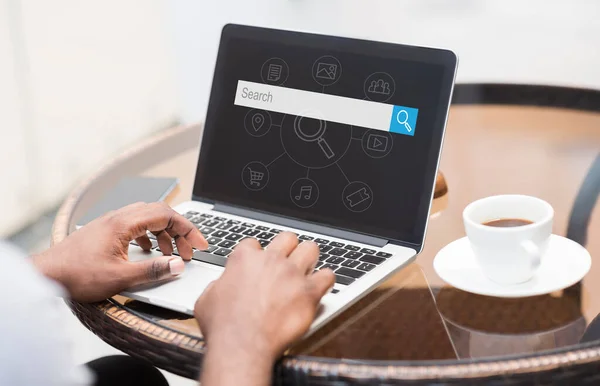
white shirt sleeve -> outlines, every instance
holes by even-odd
[[[61,319],[59,303],[63,301],[60,297],[65,295],[64,289],[38,272],[28,258],[16,249],[0,241],[0,385],[25,386],[43,385],[52,386],[90,385],[94,378],[86,367],[76,366],[71,354],[71,346]]]

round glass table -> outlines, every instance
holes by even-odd
[[[600,267],[594,261],[600,254],[600,209],[597,204],[600,188],[600,91],[544,86],[487,84],[458,84],[455,89],[425,247],[415,262],[399,272],[307,339],[296,343],[275,366],[274,383],[299,385],[394,384],[564,384],[576,380],[581,384],[600,382],[600,319]],[[513,299],[494,298],[467,293],[445,284],[433,269],[433,258],[441,248],[464,235],[461,212],[468,203],[482,197],[504,193],[517,193],[537,196],[549,202],[555,209],[554,233],[567,237],[585,246],[592,256],[592,268],[583,280],[568,288],[541,296]],[[191,378],[197,378],[205,346],[196,322],[188,316],[117,296],[101,303],[89,304],[68,303],[82,322],[101,338],[126,353],[149,360],[158,367]],[[59,211],[53,230],[53,243],[59,242],[74,230],[78,219],[106,192],[124,176],[137,175],[179,177],[180,185],[168,201],[173,205],[189,199],[193,183],[201,126],[172,128],[147,140],[117,157],[80,184],[68,197]],[[564,256],[565,264],[569,264],[569,256]]]

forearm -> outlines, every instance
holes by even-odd
[[[31,256],[31,260],[36,269],[41,273],[48,278],[65,286],[65,283],[63,283],[61,278],[62,274],[62,268],[60,263],[60,259],[56,258],[52,258],[52,254],[53,248],[52,248],[45,251],[35,255]]]
[[[216,342],[212,342],[203,361],[202,372],[200,380],[202,386],[235,386],[239,385],[250,386],[268,386],[271,382],[272,370],[274,362],[272,358],[267,355],[263,355],[258,351],[249,350],[238,347],[226,345],[221,345]]]
[[[65,256],[65,250],[59,246],[54,246],[40,253],[31,256],[31,261],[36,269],[47,278],[61,285],[62,288],[66,291],[66,295],[70,298],[74,297],[73,289],[70,283],[70,277],[68,267],[69,266],[64,264],[62,257]]]

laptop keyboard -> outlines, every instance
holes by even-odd
[[[223,217],[219,217],[206,213],[201,213],[190,211],[183,215],[194,224],[202,233],[209,243],[209,247],[204,251],[194,250],[193,259],[199,261],[224,267],[228,256],[239,242],[246,238],[256,238],[263,248],[267,247],[273,238],[282,230]],[[298,238],[302,241],[312,241],[318,244],[321,252],[315,270],[329,268],[333,270],[338,284],[349,285],[393,255],[389,253],[368,248],[363,248],[356,245],[332,241],[322,238],[315,238],[309,235],[299,234]],[[154,235],[149,234],[154,249],[159,251]],[[173,254],[179,255],[175,247]],[[138,245],[133,240],[132,245]],[[332,293],[338,293],[335,288]]]

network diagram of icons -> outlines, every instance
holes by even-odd
[[[249,135],[255,137],[265,136],[275,127],[279,128],[283,153],[267,164],[257,161],[250,162],[243,167],[241,176],[243,184],[247,189],[254,191],[263,190],[268,184],[270,179],[269,166],[280,158],[286,156],[298,165],[307,168],[307,176],[296,179],[289,187],[289,198],[292,203],[300,208],[309,208],[317,204],[320,196],[319,186],[313,179],[307,178],[311,170],[332,167],[338,168],[347,182],[341,192],[341,201],[347,210],[358,213],[368,210],[374,201],[374,194],[370,186],[362,181],[351,181],[338,162],[347,154],[353,140],[360,140],[363,153],[372,158],[383,158],[391,152],[393,145],[393,135],[389,132],[377,130],[368,130],[359,138],[353,138],[353,126],[304,116],[316,117],[321,116],[316,111],[303,115],[284,115],[281,124],[274,124],[271,114],[266,110],[252,109],[246,113],[244,120],[244,128]],[[367,99],[378,102],[385,102],[395,94],[395,80],[386,72],[375,72],[366,78],[364,84],[364,92]],[[324,55],[315,60],[312,67],[312,76],[314,81],[325,88],[337,82],[342,76],[342,65],[338,59],[330,55]],[[282,58],[270,58],[261,66],[261,79],[265,84],[282,85],[289,78],[289,67]]]

